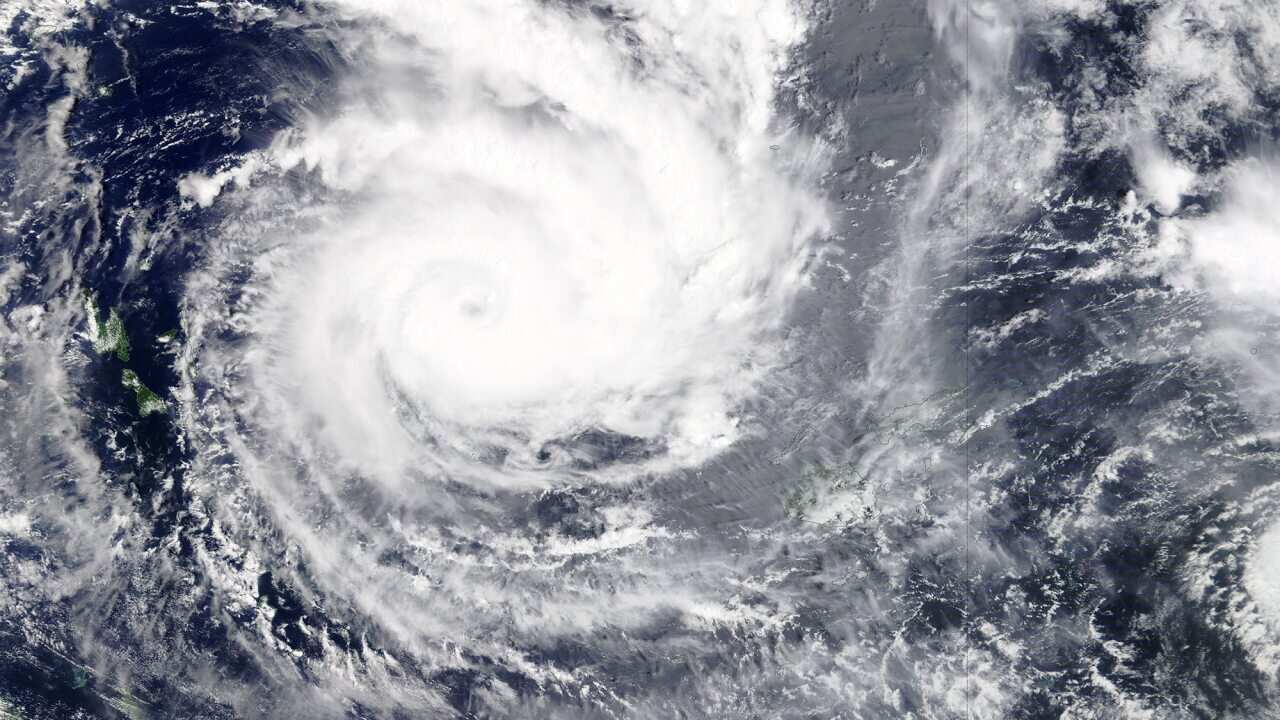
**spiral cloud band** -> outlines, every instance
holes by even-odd
[[[826,230],[826,208],[812,190],[822,153],[776,121],[774,93],[804,27],[787,3],[641,3],[606,15],[539,4],[497,0],[460,6],[410,2],[352,3],[356,30],[341,36],[359,59],[341,113],[313,119],[275,144],[270,163],[286,170],[301,167],[330,190],[342,209],[255,261],[262,299],[251,308],[254,337],[264,342],[251,370],[266,407],[321,429],[332,451],[359,469],[475,465],[518,471],[584,462],[571,447],[584,433],[630,449],[630,461],[696,463],[740,436],[738,407],[778,358],[778,329],[803,279],[808,245]]]

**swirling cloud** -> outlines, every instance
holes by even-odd
[[[775,118],[775,89],[804,27],[787,2],[691,6],[655,1],[604,13],[497,0],[446,6],[407,2],[351,3],[352,22],[361,29],[340,36],[358,59],[340,112],[311,119],[275,145],[272,161],[285,170],[302,165],[340,200],[342,212],[257,260],[259,301],[250,310],[259,348],[250,367],[264,410],[319,429],[332,453],[355,469],[396,475],[408,467],[503,475],[599,464],[602,442],[631,464],[667,465],[699,462],[740,437],[740,406],[778,359],[779,329],[802,282],[809,245],[827,231],[826,207],[812,189],[823,158]]]

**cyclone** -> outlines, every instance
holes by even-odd
[[[1280,324],[1275,266],[1280,259],[1280,9],[1265,0],[455,0],[14,0],[0,3],[0,717],[30,720],[452,719],[1265,720],[1280,707]]]
[[[566,465],[565,446],[586,432],[626,438],[654,463],[685,464],[704,459],[747,432],[743,405],[782,358],[780,330],[817,243],[829,228],[824,200],[811,189],[822,170],[823,150],[775,116],[775,87],[786,80],[792,50],[804,33],[803,18],[784,1],[754,7],[643,5],[602,14],[501,2],[447,10],[406,3],[351,4],[354,29],[334,37],[359,57],[344,85],[342,108],[308,120],[238,175],[254,186],[269,172],[315,175],[326,193],[310,226],[271,230],[269,238],[229,228],[225,242],[249,245],[256,299],[242,310],[254,361],[245,374],[272,427],[315,426],[336,461],[402,476],[410,466],[425,474],[475,464],[487,473],[508,478]],[[186,195],[207,206],[223,187],[199,195],[214,179],[184,177]]]

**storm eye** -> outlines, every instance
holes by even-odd
[[[499,319],[502,314],[502,297],[494,287],[483,284],[479,284],[468,288],[461,289],[454,301],[457,315],[462,320],[472,322],[493,322]]]

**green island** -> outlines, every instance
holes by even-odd
[[[166,401],[143,384],[134,371],[126,368],[122,373],[122,385],[134,392],[139,412],[145,416],[155,412],[163,412],[167,406]]]
[[[102,312],[95,295],[86,292],[84,296],[84,304],[88,325],[88,337],[96,353],[103,354],[113,354],[119,361],[127,363],[130,359],[130,343],[121,316],[117,310],[113,308],[108,312],[105,323],[102,319]],[[144,416],[166,410],[167,404],[165,400],[145,385],[134,370],[125,367],[121,375],[121,384],[133,392],[140,414]],[[176,331],[171,331],[157,338],[158,342],[164,343],[171,342],[176,336]]]
[[[101,319],[101,312],[96,299],[92,294],[85,293],[84,305],[88,321],[88,335],[95,351],[101,354],[112,353],[123,362],[130,360],[130,344],[121,317],[115,308],[110,311],[104,324]]]

